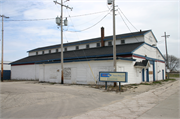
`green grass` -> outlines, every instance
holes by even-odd
[[[180,73],[171,73],[170,72],[169,77],[180,77],[179,74]]]
[[[177,79],[166,79],[161,81],[166,81],[164,82],[169,81],[175,81]]]
[[[141,85],[152,85],[149,83],[141,83]]]
[[[161,84],[161,81],[154,81],[153,84]]]

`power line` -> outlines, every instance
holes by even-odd
[[[11,19],[13,20],[3,20],[6,21],[36,21],[49,20],[54,20],[56,18],[46,18],[42,19],[29,19],[15,20]],[[73,16],[67,16],[70,17],[78,17],[90,15],[97,14],[105,12],[108,12],[108,10],[104,11],[98,12],[93,13],[85,14]],[[65,16],[65,18],[66,18],[66,17]]]
[[[93,25],[89,27],[82,30],[74,31],[67,31],[70,32],[81,32],[89,29],[95,26],[101,22],[109,13],[107,14],[99,21]]]
[[[120,15],[124,23],[127,27],[129,29],[130,33],[132,33],[130,29],[123,18],[120,12],[118,10],[118,12]],[[141,41],[137,40],[139,39],[135,37],[137,36],[132,36],[139,42]],[[144,48],[152,52],[152,50],[147,49],[143,44],[143,46]],[[156,52],[155,50],[154,52]],[[125,16],[125,15],[124,14],[124,16]]]
[[[124,16],[129,23],[138,31],[136,27],[132,24],[124,14],[119,7],[118,8],[120,11]]]

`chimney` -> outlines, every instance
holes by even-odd
[[[103,42],[104,36],[104,27],[101,27],[101,47],[104,47],[104,40]]]

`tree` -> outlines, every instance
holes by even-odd
[[[169,66],[170,72],[175,72],[180,71],[180,58],[178,58],[172,55],[169,55],[168,58]],[[166,58],[166,57],[164,54],[165,60]],[[167,69],[167,65],[166,63],[166,67]],[[168,60],[166,60],[166,61],[167,61]]]

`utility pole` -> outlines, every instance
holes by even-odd
[[[116,69],[116,38],[115,25],[115,0],[107,0],[109,6],[110,5],[112,4],[113,6],[113,64],[114,72],[118,71]],[[116,82],[114,82],[114,88],[116,86]],[[119,84],[120,86],[120,83]]]
[[[64,63],[63,58],[64,60],[63,53],[63,7],[64,7],[68,8],[72,10],[74,8],[71,8],[65,5],[63,5],[63,0],[61,0],[61,3],[60,3],[56,1],[53,2],[56,4],[62,5],[61,6],[61,17],[60,18],[58,17],[56,18],[56,22],[58,25],[59,26],[60,24],[61,28],[61,84],[64,84],[63,69],[63,61]],[[67,17],[64,21],[66,27],[67,23]],[[65,1],[67,2],[69,0]]]
[[[10,18],[3,15],[0,15],[1,18],[2,16],[2,48],[1,61],[1,82],[3,82],[3,36],[4,32],[3,27],[3,18]]]
[[[168,75],[168,80],[169,78],[169,63],[168,58],[167,45],[167,38],[171,35],[166,35],[166,32],[164,32],[164,36],[161,37],[165,37],[165,43],[166,55],[166,62],[167,70],[166,71]]]
[[[112,4],[113,6],[113,64],[114,72],[118,71],[116,69],[116,39],[115,26],[115,0],[107,0],[109,6],[110,5]],[[114,88],[116,86],[116,82],[114,82]],[[120,86],[120,83],[119,84]]]
[[[115,25],[115,0],[113,0],[113,58],[114,72],[118,71],[116,69],[116,38]],[[114,88],[116,86],[116,82],[114,82]]]

